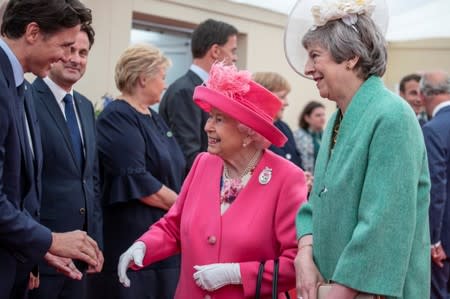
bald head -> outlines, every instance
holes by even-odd
[[[432,115],[434,108],[442,102],[450,100],[450,78],[448,73],[444,71],[433,71],[424,73],[420,82],[420,89],[421,95],[424,101],[425,106],[428,115]]]

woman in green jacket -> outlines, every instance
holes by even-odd
[[[335,102],[339,108],[331,118],[324,133],[315,169],[315,181],[308,203],[301,208],[296,218],[298,251],[295,263],[297,274],[297,293],[304,299],[316,299],[316,285],[323,281],[332,283],[332,288],[326,299],[343,299],[354,298],[359,292],[384,296],[388,298],[429,299],[430,277],[430,247],[428,221],[429,190],[430,186],[426,153],[421,131],[413,112],[398,96],[386,89],[380,77],[384,74],[386,67],[386,42],[380,29],[370,17],[374,9],[373,1],[355,0],[336,0],[336,5],[325,4],[305,7],[313,2],[301,0],[291,14],[286,33],[286,50],[288,59],[297,72],[314,80],[321,96]],[[314,20],[304,35],[299,34],[298,19],[306,12],[313,12]],[[306,64],[300,64],[298,44],[293,36],[299,36],[304,47]]]

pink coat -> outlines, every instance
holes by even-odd
[[[144,266],[180,252],[182,256],[180,279],[177,288],[175,298],[180,299],[214,298],[223,299],[253,298],[255,294],[256,280],[260,261],[266,261],[261,292],[262,298],[271,298],[271,282],[274,258],[279,258],[279,291],[282,292],[295,287],[295,271],[293,263],[297,248],[295,226],[295,217],[300,205],[306,201],[307,191],[304,174],[298,167],[268,150],[266,150],[247,185],[222,217],[220,211],[220,181],[224,163],[219,157],[206,153],[201,154],[197,157],[191,170],[183,185],[182,190],[175,204],[163,218],[152,226],[139,240],[145,242],[147,249],[144,259]],[[194,271],[193,266],[215,263],[229,263],[236,262],[240,264],[242,285],[227,285],[213,292],[207,292],[196,285],[193,278]],[[271,178],[267,184],[262,184],[259,175],[267,167],[272,169]]]

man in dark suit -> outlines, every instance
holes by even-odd
[[[44,257],[52,265],[73,278],[79,279],[81,275],[70,258],[82,260],[94,266],[98,265],[99,250],[97,244],[85,232],[77,231],[66,233],[53,233],[35,220],[39,217],[39,194],[41,155],[39,130],[29,96],[24,77],[24,72],[31,72],[39,76],[46,76],[51,64],[60,60],[66,60],[68,55],[68,47],[72,44],[81,24],[91,21],[91,12],[79,0],[10,0],[7,5],[1,26],[0,51],[0,266],[0,298],[23,298],[26,294],[26,288],[31,267]]]
[[[420,84],[420,90],[427,114],[431,119],[423,127],[423,133],[427,150],[431,182],[431,186],[429,216],[430,220],[432,272],[431,279],[431,299],[446,299],[450,298],[450,292],[448,288],[450,281],[450,262],[449,258],[450,250],[450,77],[446,72],[436,71],[423,74]]]
[[[231,25],[216,20],[208,19],[199,25],[193,32],[191,43],[193,62],[187,73],[170,85],[163,97],[160,105],[159,112],[173,133],[185,156],[187,164],[187,171],[190,169],[197,154],[207,150],[207,138],[204,128],[208,115],[196,105],[194,103],[192,98],[195,87],[207,80],[210,68],[215,61],[222,61],[228,64],[237,62],[237,29]]]
[[[60,61],[52,65],[49,76],[43,79],[37,78],[33,83],[33,97],[35,101],[37,115],[41,131],[46,133],[42,135],[42,143],[44,163],[42,179],[41,223],[54,231],[62,232],[74,230],[82,230],[86,232],[101,245],[102,231],[101,211],[97,177],[97,163],[95,133],[95,117],[93,105],[87,98],[73,90],[73,85],[84,75],[90,49],[94,41],[94,31],[90,25],[83,24],[73,44],[70,48],[70,55],[67,62]],[[40,284],[38,288],[30,292],[30,299],[84,298],[86,289],[86,275],[80,281],[71,279],[59,274],[55,270],[44,263],[40,267]],[[70,113],[67,108],[72,109],[75,114],[74,123],[76,136],[71,133]],[[101,264],[95,269],[89,269],[88,272],[98,272],[101,268]],[[77,146],[73,139],[78,138],[82,146]],[[81,263],[76,263],[83,272],[85,268]],[[67,101],[67,96],[74,101]],[[77,155],[81,157],[79,161]]]

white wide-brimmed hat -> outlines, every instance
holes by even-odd
[[[307,51],[302,44],[302,39],[308,30],[313,30],[318,27],[325,25],[328,21],[340,19],[345,23],[351,26],[356,23],[358,15],[364,14],[368,14],[379,28],[383,34],[386,34],[389,18],[388,8],[385,0],[299,0],[295,5],[289,15],[287,24],[285,29],[284,42],[285,55],[289,64],[297,73],[306,78],[312,79],[310,76],[305,75],[304,70],[308,55]]]

